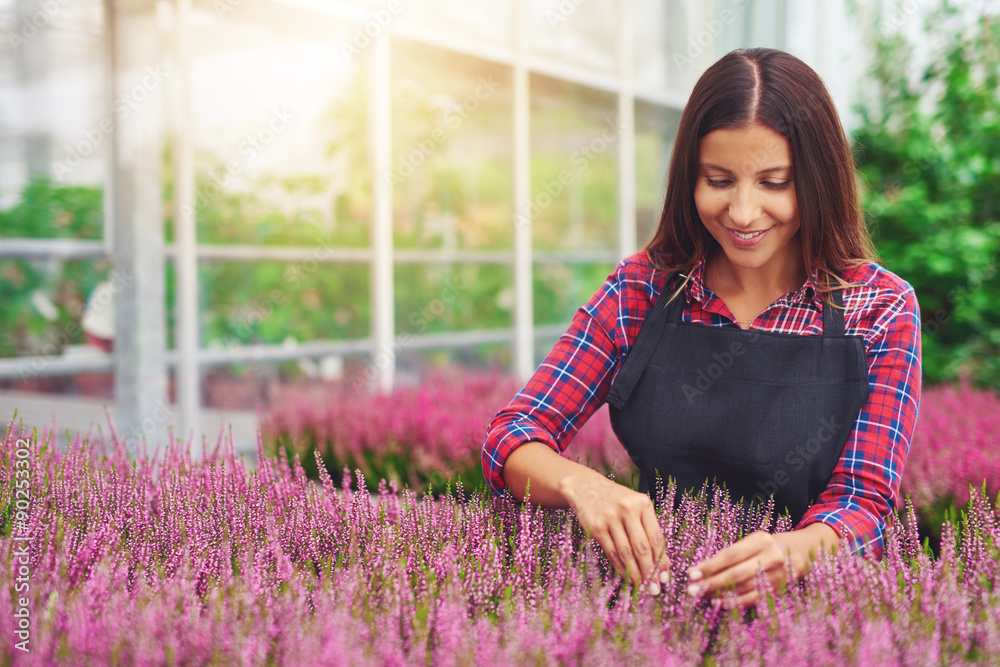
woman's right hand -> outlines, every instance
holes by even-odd
[[[559,487],[583,528],[601,547],[618,574],[639,586],[641,591],[657,596],[660,592],[660,586],[670,583],[669,560],[665,554],[665,544],[650,496],[632,490],[589,469],[560,479]]]
[[[545,444],[537,441],[527,441],[509,453],[502,474],[511,492],[520,500],[524,500],[530,488],[530,502],[546,507],[572,509],[584,530],[599,543],[617,573],[654,595],[659,594],[661,586],[669,582],[669,561],[665,555],[665,542],[650,498],[645,494],[634,491],[609,479],[592,469],[562,456]]]

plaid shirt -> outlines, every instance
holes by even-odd
[[[918,304],[912,286],[876,264],[870,263],[842,273],[844,279],[857,285],[844,290],[846,333],[864,336],[871,392],[855,423],[827,487],[797,527],[823,522],[848,539],[854,552],[881,555],[886,530],[898,503],[900,478],[911,441],[919,403],[921,342]],[[571,324],[523,388],[491,421],[481,455],[486,480],[496,493],[504,493],[503,466],[510,452],[525,441],[539,441],[562,453],[581,426],[604,402],[613,380],[649,312],[655,304],[665,275],[653,267],[643,250],[623,260],[587,304],[578,310]],[[754,328],[762,331],[822,335],[822,302],[815,288],[817,275],[815,271],[798,290],[780,297],[755,319]],[[685,290],[686,303],[681,320],[717,327],[738,327],[726,304],[704,286],[704,259],[695,266]]]

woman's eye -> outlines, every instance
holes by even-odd
[[[792,181],[789,179],[782,182],[762,181],[761,185],[770,190],[784,190],[790,187]],[[709,187],[717,189],[723,189],[732,185],[733,181],[730,179],[714,179],[706,177],[706,182]]]

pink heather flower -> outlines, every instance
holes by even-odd
[[[112,437],[77,438],[60,452],[44,432],[32,454],[29,606],[32,660],[41,664],[84,664],[491,665],[558,664],[613,665],[641,661],[662,664],[849,664],[993,662],[1000,651],[1000,512],[994,500],[975,492],[960,522],[944,526],[939,558],[923,552],[911,506],[889,529],[882,561],[852,557],[845,551],[819,559],[805,578],[785,591],[768,591],[772,603],[752,612],[718,610],[684,594],[685,568],[738,539],[738,509],[716,488],[682,500],[678,511],[667,501],[660,517],[676,584],[657,597],[641,596],[622,584],[595,543],[582,533],[571,512],[527,507],[480,492],[431,497],[377,478],[370,494],[364,471],[348,472],[342,485],[323,475],[319,483],[308,480],[298,463],[262,455],[251,470],[226,441],[193,460],[186,443],[171,441],[155,459],[142,455],[133,460]],[[0,444],[0,566],[13,582],[18,566],[8,509],[14,501],[16,439],[36,436],[10,423]],[[434,418],[410,416],[387,428],[411,428],[431,444]],[[0,644],[0,662],[18,664],[26,658],[7,640]],[[19,604],[10,585],[0,587],[0,608],[13,611]],[[0,636],[16,637],[13,613],[0,614]],[[762,511],[754,521],[768,530],[791,528]],[[978,410],[980,397],[962,398]]]

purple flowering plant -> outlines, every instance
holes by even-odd
[[[921,548],[912,506],[889,528],[882,561],[852,555],[846,550],[820,557],[803,579],[782,591],[760,581],[765,601],[752,610],[727,610],[686,594],[685,568],[740,538],[739,510],[717,489],[663,504],[659,517],[672,564],[673,584],[653,598],[624,585],[568,511],[539,509],[481,491],[431,496],[381,480],[372,494],[361,472],[343,476],[339,485],[318,466],[320,481],[311,480],[293,459],[265,456],[261,445],[254,470],[224,441],[194,457],[185,443],[173,442],[162,453],[130,455],[114,434],[76,439],[60,452],[52,432],[29,431],[11,421],[0,445],[0,554],[6,585],[0,586],[0,609],[9,610],[26,597],[30,654],[18,648],[17,621],[10,612],[0,613],[0,664],[199,665],[409,665],[604,665],[646,660],[661,664],[929,664],[994,663],[1000,658],[1000,515],[998,502],[974,491],[962,516],[944,525],[939,557]],[[15,470],[28,469],[30,507],[16,515]],[[787,530],[787,519],[773,518],[765,507],[749,519],[752,528]],[[14,591],[21,550],[27,553],[29,591]]]
[[[364,396],[323,388],[287,390],[263,418],[262,430],[267,454],[281,452],[292,459],[297,454],[311,479],[319,479],[316,452],[338,485],[344,470],[362,470],[372,492],[383,478],[420,493],[432,489],[440,493],[460,480],[468,491],[484,484],[480,463],[480,451],[490,419],[518,392],[519,384],[508,376],[464,374],[456,378],[435,377],[416,388],[399,388],[386,395]],[[924,388],[913,440],[902,475],[901,494],[913,498],[920,531],[936,552],[945,516],[957,519],[957,510],[969,501],[971,489],[982,489],[989,498],[1000,494],[1000,398],[991,390],[975,389],[967,383]],[[577,433],[565,454],[634,485],[636,478],[635,469],[611,428],[606,407],[600,408]]]
[[[310,478],[319,479],[315,452],[336,484],[345,471],[361,470],[373,492],[382,478],[419,492],[430,490],[440,492],[460,481],[470,491],[484,484],[479,455],[491,418],[516,395],[520,385],[512,378],[497,374],[464,374],[456,378],[433,376],[417,387],[398,388],[388,394],[366,395],[324,387],[286,389],[262,419],[261,430],[267,454],[281,453],[291,459],[297,455]],[[612,431],[606,407],[601,407],[576,434],[567,455],[626,481],[635,477],[635,468]]]
[[[946,516],[955,519],[957,509],[967,503],[973,490],[980,489],[988,496],[996,496],[1000,491],[1000,398],[991,390],[974,389],[967,381],[956,385],[942,385],[925,389],[922,395],[917,424],[901,482],[901,492],[912,497],[917,509],[922,531],[936,544],[942,534],[940,528]]]

